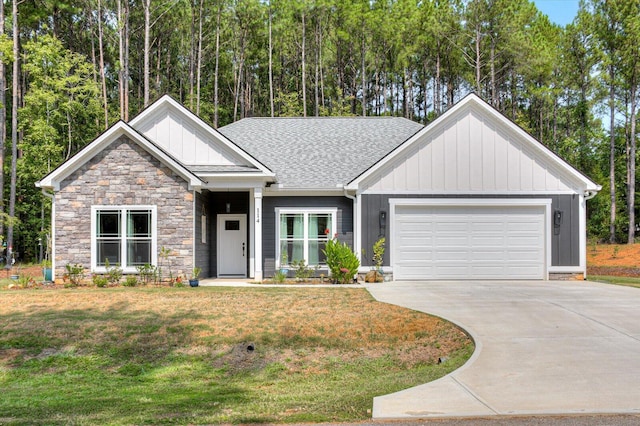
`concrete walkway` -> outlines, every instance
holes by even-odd
[[[477,345],[474,355],[463,367],[437,381],[374,399],[373,414],[374,419],[386,419],[513,415],[605,413],[640,413],[640,289],[578,281],[528,282],[399,282],[366,286],[376,299],[440,316],[461,326],[471,334]]]

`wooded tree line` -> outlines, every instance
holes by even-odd
[[[0,17],[0,129],[3,172],[0,181],[2,228],[7,243],[25,259],[36,259],[49,231],[50,201],[33,184],[119,119],[127,121],[160,95],[170,94],[216,128],[247,116],[393,115],[428,123],[472,90],[603,187],[601,194],[589,202],[589,236],[612,242],[635,241],[637,97],[640,80],[640,0],[582,0],[576,19],[564,28],[554,24],[527,0],[21,0],[4,1]]]

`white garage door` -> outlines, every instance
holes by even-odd
[[[545,279],[545,208],[541,206],[451,206],[395,205],[392,248],[394,280],[423,279]]]

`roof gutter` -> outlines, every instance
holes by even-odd
[[[591,190],[587,190],[583,192],[584,198],[585,202],[586,201],[591,199],[595,197],[598,193],[598,191]]]

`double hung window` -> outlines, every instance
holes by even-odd
[[[156,263],[156,206],[99,207],[95,205],[92,209],[92,269],[96,271],[104,270],[107,264],[112,265],[119,264],[125,272],[134,272],[137,266]]]
[[[303,259],[308,266],[326,265],[326,259],[323,251],[326,245],[327,241],[331,239],[336,231],[336,209],[291,209],[281,208],[276,210],[278,243],[276,249],[277,267],[286,266]]]

